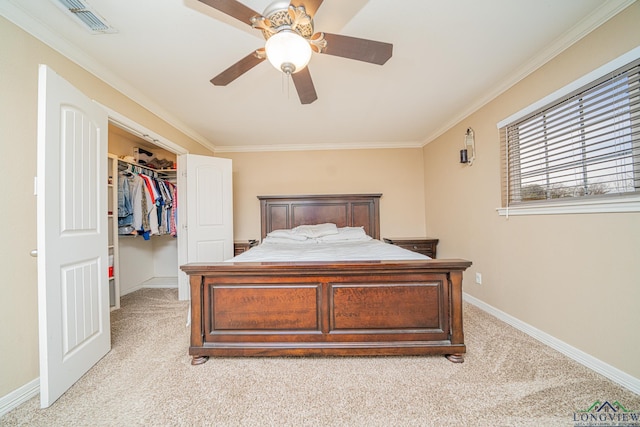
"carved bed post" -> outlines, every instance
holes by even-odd
[[[191,305],[191,347],[202,347],[204,342],[203,331],[204,331],[202,313],[203,315],[203,307],[202,305],[204,300],[202,296],[204,283],[204,279],[202,275],[190,275]],[[191,362],[192,365],[197,365],[205,363],[210,358],[207,356],[200,356],[194,355]]]
[[[450,303],[451,329],[451,344],[464,344],[463,322],[462,301],[462,271],[449,271]],[[451,354],[446,356],[449,361],[456,363],[460,363],[464,362],[464,358],[462,354]]]

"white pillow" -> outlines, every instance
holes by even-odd
[[[294,228],[293,231],[296,234],[308,237],[309,238],[316,238],[324,236],[337,234],[338,230],[336,224],[332,223],[322,223],[324,224],[306,225],[301,225]]]
[[[338,233],[336,234],[323,236],[318,239],[321,242],[327,242],[350,241],[367,241],[373,238],[369,236],[364,231],[363,227],[343,227],[337,229]]]
[[[279,229],[278,230],[274,230],[267,234],[267,237],[272,237],[281,239],[285,239],[295,241],[302,241],[307,240],[307,236],[302,235],[294,233],[291,229]]]

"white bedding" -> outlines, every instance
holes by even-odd
[[[372,239],[365,241],[313,242],[303,244],[290,242],[281,242],[275,243],[266,241],[259,245],[250,249],[231,259],[227,262],[281,262],[304,261],[351,261],[374,260],[422,260],[431,259],[424,255],[404,249],[398,246],[385,243],[379,240]]]

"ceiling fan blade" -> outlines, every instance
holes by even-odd
[[[327,33],[324,33],[324,39],[326,42],[326,46],[321,53],[382,65],[392,56],[393,45],[392,44],[347,36]]]
[[[251,18],[255,16],[260,16],[259,13],[239,2],[234,0],[197,0],[236,19],[246,24],[251,25]]]
[[[213,85],[220,86],[225,86],[253,68],[265,60],[264,49],[260,49],[251,53],[228,68],[210,80]]]
[[[322,4],[323,0],[291,0],[290,4],[295,7],[304,6],[306,12],[312,19],[315,14],[317,10]]]
[[[301,104],[309,104],[317,100],[317,96],[310,73],[307,66],[298,72],[291,75],[299,97]]]

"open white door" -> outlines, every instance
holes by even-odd
[[[198,262],[220,262],[233,257],[233,208],[232,185],[232,161],[228,159],[197,155],[187,154],[178,157],[178,169],[186,172],[186,179],[178,185],[179,190],[179,221],[181,221],[181,230],[187,237],[185,247],[180,251],[179,264]],[[180,299],[188,299],[188,285],[184,273],[180,271],[182,280],[179,281]]]
[[[110,323],[107,256],[107,163],[108,124],[107,113],[48,67],[41,65],[39,70],[37,168],[37,226],[40,379],[41,408],[48,407],[110,350]]]

